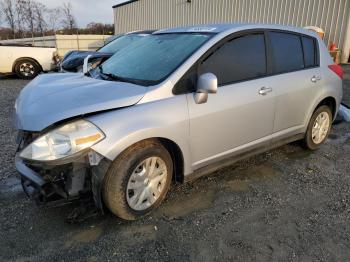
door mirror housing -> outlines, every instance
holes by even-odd
[[[83,67],[83,72],[84,76],[89,70],[88,65],[89,60],[92,55],[88,55],[84,60]]]
[[[198,104],[206,103],[208,99],[208,94],[213,94],[217,93],[218,86],[218,82],[217,78],[214,74],[210,73],[207,73],[200,75],[197,82],[197,86],[196,91],[194,95],[195,102]]]

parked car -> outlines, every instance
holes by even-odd
[[[83,68],[84,60],[88,55],[91,55],[88,66],[90,69],[94,68],[109,58],[115,53],[127,46],[133,41],[134,41],[155,31],[151,30],[144,31],[137,31],[117,36],[112,40],[110,41],[104,46],[100,48],[96,51],[71,51],[66,54],[62,60],[60,64],[61,72],[82,72]]]
[[[58,57],[57,55],[56,48],[40,47],[36,47],[28,45],[23,45],[16,43],[11,43],[7,44],[0,44],[0,74],[15,74],[19,77],[23,79],[32,79],[37,76],[40,72],[49,71],[55,69],[58,61]]]
[[[113,35],[105,39],[105,45],[106,45],[119,37],[125,35],[123,34],[115,34],[117,35]]]
[[[147,36],[121,50],[100,66],[86,75],[78,74],[51,74],[38,77],[23,89],[16,102],[16,121],[20,139],[16,159],[16,167],[21,174],[24,191],[39,201],[79,198],[84,192],[92,192],[96,206],[100,208],[106,207],[116,215],[124,219],[131,220],[144,216],[159,206],[164,199],[172,181],[188,181],[239,159],[300,139],[309,150],[317,149],[327,138],[342,98],[342,68],[334,64],[322,40],[314,33],[301,29],[275,25],[219,24],[162,30]]]

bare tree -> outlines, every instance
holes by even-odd
[[[2,24],[3,18],[3,11],[4,10],[0,9],[0,26]],[[0,3],[1,5],[1,1]]]
[[[2,11],[6,23],[7,23],[11,30],[13,35],[13,38],[15,38],[16,32],[16,20],[15,13],[16,13],[14,1],[12,0],[3,0],[2,2],[1,0]]]
[[[61,21],[64,28],[69,29],[71,32],[77,27],[75,18],[72,13],[72,7],[71,3],[64,3],[62,9],[61,7],[62,13],[62,21]]]
[[[61,17],[62,12],[61,8],[55,8],[47,10],[46,15],[47,13],[47,18],[49,30],[53,31],[54,32],[58,29],[58,25],[61,19],[60,17]]]
[[[21,19],[22,22],[27,24],[32,37],[34,37],[35,29],[35,8],[37,4],[37,3],[32,0],[17,0],[18,6],[20,6],[23,8],[23,12],[21,15],[25,16],[25,19]]]
[[[8,38],[25,37],[29,34],[33,37],[41,35],[56,33],[60,26],[63,33],[70,34],[74,34],[77,27],[76,20],[72,12],[72,4],[69,2],[63,3],[63,6],[52,9],[48,9],[44,4],[40,3],[36,0],[0,0],[0,25],[2,21],[4,23],[8,26],[0,29],[0,38]],[[113,25],[97,23],[92,22],[85,29],[81,29],[81,32],[86,33],[99,34],[107,32],[113,32]]]
[[[87,24],[86,29],[90,32],[96,34],[104,34],[105,30],[105,25],[101,23],[89,22],[91,23]]]
[[[26,23],[27,25],[26,18],[26,1],[22,0],[16,0],[15,5],[15,23],[17,28],[17,32],[20,38],[21,37],[25,37],[26,36],[25,27]]]
[[[39,31],[41,35],[44,36],[44,31],[45,31],[47,27],[47,23],[45,19],[45,13],[47,13],[47,9],[46,6],[40,3],[36,2],[34,6],[34,11],[36,26],[38,33]]]

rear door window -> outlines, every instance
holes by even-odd
[[[219,85],[229,84],[234,82],[252,79],[266,75],[267,68],[266,63],[265,41],[264,34],[259,33],[257,34],[251,34],[242,36],[229,41],[224,44],[202,61],[199,67],[199,73],[201,74],[209,72],[214,74],[217,76]]]
[[[302,42],[304,54],[304,58],[305,68],[309,68],[312,67],[317,66],[316,46],[315,41],[313,38],[307,37],[302,37]]]
[[[288,33],[274,32],[270,32],[269,34],[271,45],[272,51],[273,69],[273,73],[282,73],[295,71],[303,69],[305,67],[304,64],[302,44],[300,36],[294,34]]]

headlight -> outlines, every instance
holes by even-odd
[[[80,120],[64,125],[41,136],[35,140],[20,153],[20,157],[33,160],[47,161],[60,159],[74,154],[80,151],[90,147],[105,138],[103,132],[90,122],[83,120]]]

